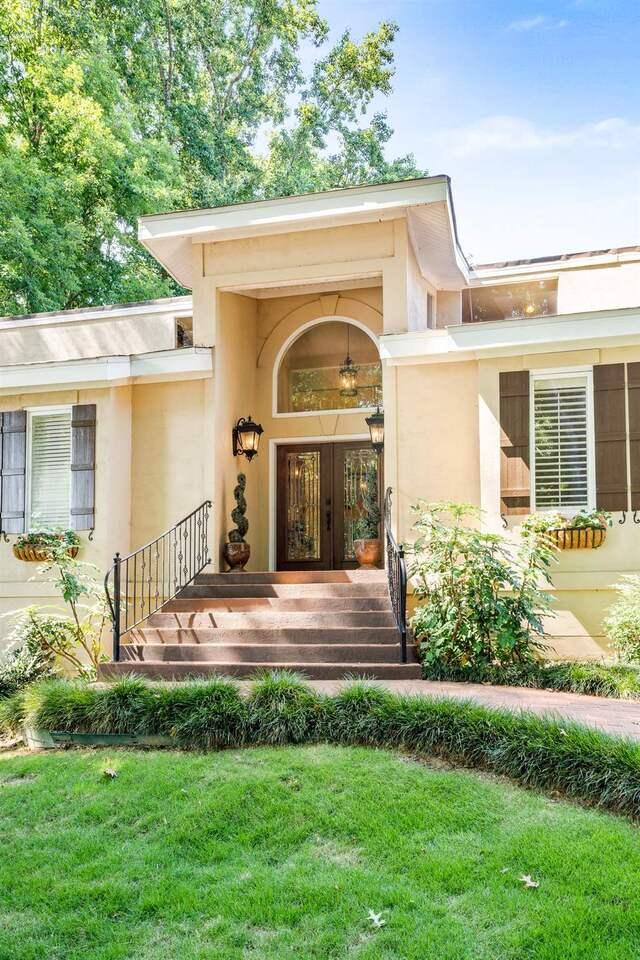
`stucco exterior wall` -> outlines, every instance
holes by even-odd
[[[396,408],[394,450],[388,450],[385,431],[385,455],[396,460],[397,464],[394,495],[398,511],[399,535],[402,540],[411,540],[413,516],[411,507],[419,501],[451,500],[478,503],[480,498],[478,412],[478,374],[476,361],[457,363],[407,366],[391,368],[394,386]]]
[[[374,258],[386,258],[394,256],[394,236],[393,221],[371,224],[360,224],[317,230],[311,230],[212,243],[204,246],[204,273],[208,276],[217,276],[240,271],[247,272],[278,269],[289,270],[294,266],[309,266],[320,263],[345,262]]]
[[[232,457],[232,428],[240,417],[256,416],[255,387],[255,370],[257,303],[253,298],[231,293],[218,293],[216,309],[216,330],[215,373],[213,387],[213,407],[206,410],[206,419],[215,418],[212,434],[213,444],[210,452],[204,447],[202,455],[212,459],[213,524],[212,541],[213,560],[217,569],[226,569],[221,562],[221,551],[229,530],[233,526],[230,515],[235,503],[233,492],[239,472],[247,475],[247,517],[252,527],[258,512],[258,489],[255,480],[257,461],[249,463],[245,457]],[[257,569],[254,556],[250,569]],[[248,542],[252,540],[250,528]]]
[[[382,290],[378,287],[342,291],[334,294],[316,294],[265,299],[258,302],[257,321],[258,339],[256,361],[256,397],[255,410],[265,430],[259,455],[247,472],[249,483],[258,488],[257,510],[249,521],[254,523],[249,538],[252,543],[252,569],[267,569],[269,565],[269,544],[274,535],[275,441],[295,440],[301,438],[335,438],[368,437],[368,429],[364,421],[368,413],[362,410],[341,414],[274,414],[274,374],[277,370],[279,356],[286,343],[304,326],[327,316],[354,320],[369,330],[376,338],[382,331]]]
[[[207,380],[136,385],[132,389],[131,500],[131,542],[133,550],[154,538],[196,507],[210,495],[205,486],[205,467],[207,456],[213,457],[212,451],[203,443],[205,420],[212,413],[206,409]]]
[[[147,312],[134,312],[123,308],[122,315],[102,316],[100,312],[79,319],[71,315],[55,315],[33,319],[0,321],[0,356],[2,364],[27,364],[134,354],[172,349],[176,348],[176,317],[189,315],[191,311],[190,298],[180,298],[185,301],[172,306],[169,300],[165,309]]]
[[[560,271],[558,279],[558,314],[621,308],[636,307],[640,305],[640,261],[607,266],[589,267],[576,270]]]
[[[572,550],[560,552],[552,574],[555,616],[548,621],[547,628],[551,645],[550,654],[560,657],[599,658],[610,653],[602,626],[603,617],[615,597],[614,587],[625,573],[640,571],[640,526],[634,524],[629,513],[623,526],[617,522],[623,517],[617,512],[605,543],[596,550]],[[640,361],[640,346],[632,347],[559,352],[479,361],[479,414],[481,495],[480,499],[486,527],[497,532],[504,532],[499,512],[500,492],[499,411],[499,372],[511,370],[539,370],[605,363]],[[508,518],[509,535],[517,542],[521,517]]]
[[[88,540],[88,532],[79,533],[82,546],[79,558],[93,564],[102,572],[106,570],[116,550],[127,552],[130,543],[131,463],[131,386],[110,389],[70,391],[0,398],[0,411],[43,405],[89,403],[96,403],[96,495],[95,528],[92,540]],[[16,560],[13,555],[11,543],[16,539],[12,536],[10,544],[0,540],[0,615],[33,604],[52,605],[57,601],[51,585],[41,581],[31,582],[39,565]],[[3,617],[0,621],[0,652],[5,646],[11,623]]]

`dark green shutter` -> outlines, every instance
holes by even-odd
[[[72,441],[71,460],[72,481],[71,486],[71,527],[76,530],[89,530],[95,527],[95,456],[96,434],[96,404],[73,405],[72,412],[71,437]]]
[[[25,410],[0,413],[0,532],[18,534],[25,532],[26,447],[27,415]]]
[[[500,393],[501,463],[500,467],[501,485],[501,513],[514,515],[531,513],[530,462],[530,392],[528,371],[500,372],[499,389]]]
[[[625,363],[595,365],[593,369],[595,444],[596,508],[612,511],[628,510],[627,487],[627,452],[626,429],[625,378]]]

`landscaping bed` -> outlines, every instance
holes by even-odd
[[[544,689],[620,699],[640,700],[640,667],[582,662],[531,662],[527,663],[495,666],[455,667],[442,664],[424,664],[424,678],[429,680],[476,683]]]
[[[559,802],[484,775],[426,765],[393,752],[318,744],[304,747],[236,749],[213,755],[161,752],[76,750],[0,758],[0,815],[4,827],[0,853],[0,955],[15,960],[128,960],[134,956],[145,960],[336,960],[353,956],[367,960],[514,960],[525,956],[537,960],[635,960],[640,926],[640,844],[636,827],[623,819]]]
[[[256,681],[246,697],[232,681],[220,679],[162,686],[128,678],[103,688],[77,681],[43,681],[0,704],[0,725],[7,729],[27,728],[33,733],[108,735],[167,738],[167,742],[186,749],[214,749],[252,745],[279,745],[325,741],[337,744],[397,748],[501,773],[523,784],[561,792],[581,801],[640,817],[640,745],[570,723],[492,709],[468,702],[396,695],[358,682],[334,696],[321,696],[288,672],[276,672]]]

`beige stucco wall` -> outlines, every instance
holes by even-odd
[[[558,279],[558,314],[579,312],[634,307],[640,306],[640,261],[607,266],[589,267],[576,270],[560,271]]]
[[[207,452],[212,459],[212,444],[207,438],[207,422],[212,422],[211,381],[203,379],[80,391],[63,391],[0,398],[0,411],[57,404],[96,403],[96,495],[95,530],[91,542],[86,531],[80,533],[82,545],[79,559],[96,565],[96,577],[102,578],[116,551],[125,554],[152,539],[194,508],[211,494]],[[52,604],[57,600],[49,584],[29,581],[36,573],[38,565],[25,563],[13,557],[11,543],[0,542],[0,614],[32,604]],[[10,622],[3,618],[0,622],[0,651],[5,644]]]
[[[255,416],[255,372],[257,303],[253,298],[231,293],[218,293],[215,316],[215,372],[211,407],[206,412],[205,425],[211,440],[211,450],[204,444],[203,455],[211,459],[212,473],[210,486],[213,502],[212,550],[215,567],[220,570],[222,544],[226,541],[226,532],[233,526],[229,515],[235,504],[233,493],[238,473],[243,472],[247,475],[247,513],[250,523],[256,512],[256,486],[251,480],[255,466],[244,458],[234,458],[232,452],[232,428],[240,417]]]
[[[22,323],[10,321],[0,324],[0,363],[5,364],[21,364],[93,358],[107,356],[129,355],[176,348],[176,317],[190,311],[177,307],[168,311],[145,314],[126,315],[104,318],[99,315],[85,319],[53,319],[48,322],[33,324],[28,321]]]
[[[131,437],[131,386],[110,389],[70,391],[0,398],[0,411],[57,404],[96,403],[96,496],[95,529],[92,541],[88,540],[88,532],[80,533],[82,545],[79,558],[95,565],[102,576],[116,550],[127,551],[130,541]],[[30,581],[36,574],[38,565],[15,560],[11,545],[15,538],[11,536],[10,543],[0,542],[0,613],[5,613],[35,603],[48,605],[55,604],[56,599],[50,584]],[[10,627],[9,620],[0,619],[0,650],[4,647]]]
[[[204,268],[206,275],[215,276],[235,272],[239,269],[248,272],[269,269],[283,269],[288,271],[292,266],[310,266],[320,263],[341,263],[372,258],[392,257],[394,253],[394,234],[392,221],[373,224],[360,224],[299,232],[287,233],[206,244]]]
[[[558,656],[589,657],[598,658],[610,653],[601,622],[615,595],[614,588],[624,574],[640,571],[640,526],[634,524],[629,513],[623,526],[618,523],[623,515],[616,513],[605,544],[596,550],[575,550],[560,552],[552,574],[555,616],[548,621],[547,627],[552,646],[551,653]],[[499,372],[510,370],[541,370],[553,368],[640,360],[640,345],[635,347],[566,351],[480,361],[479,366],[479,404],[478,408],[480,443],[480,499],[486,527],[497,532],[504,532],[499,512],[500,492],[499,413]],[[509,535],[517,541],[520,517],[509,518]]]
[[[333,438],[368,437],[368,429],[365,423],[366,411],[340,414],[275,415],[273,407],[273,383],[279,355],[286,343],[304,326],[326,317],[335,317],[356,321],[376,337],[382,332],[382,291],[379,287],[339,291],[332,294],[313,294],[265,299],[258,302],[257,324],[258,342],[256,377],[256,411],[265,430],[260,454],[253,463],[249,480],[258,487],[257,513],[253,519],[252,547],[254,554],[252,559],[253,569],[267,569],[269,565],[269,542],[273,535],[274,524],[275,444],[269,441],[283,441],[304,438]]]
[[[131,467],[131,544],[134,549],[154,538],[196,507],[211,494],[206,490],[205,473],[207,457],[212,457],[212,451],[203,443],[205,419],[212,414],[206,407],[208,380],[195,380],[139,385],[133,387]]]

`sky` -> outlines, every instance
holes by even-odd
[[[561,2],[466,0],[319,0],[319,11],[329,20],[334,38],[348,27],[357,38],[386,18],[397,22],[395,92],[377,105],[385,109],[394,132],[389,155],[414,154],[417,164],[432,173],[450,175],[462,250],[476,263],[620,246],[640,243],[640,0],[568,0]]]

